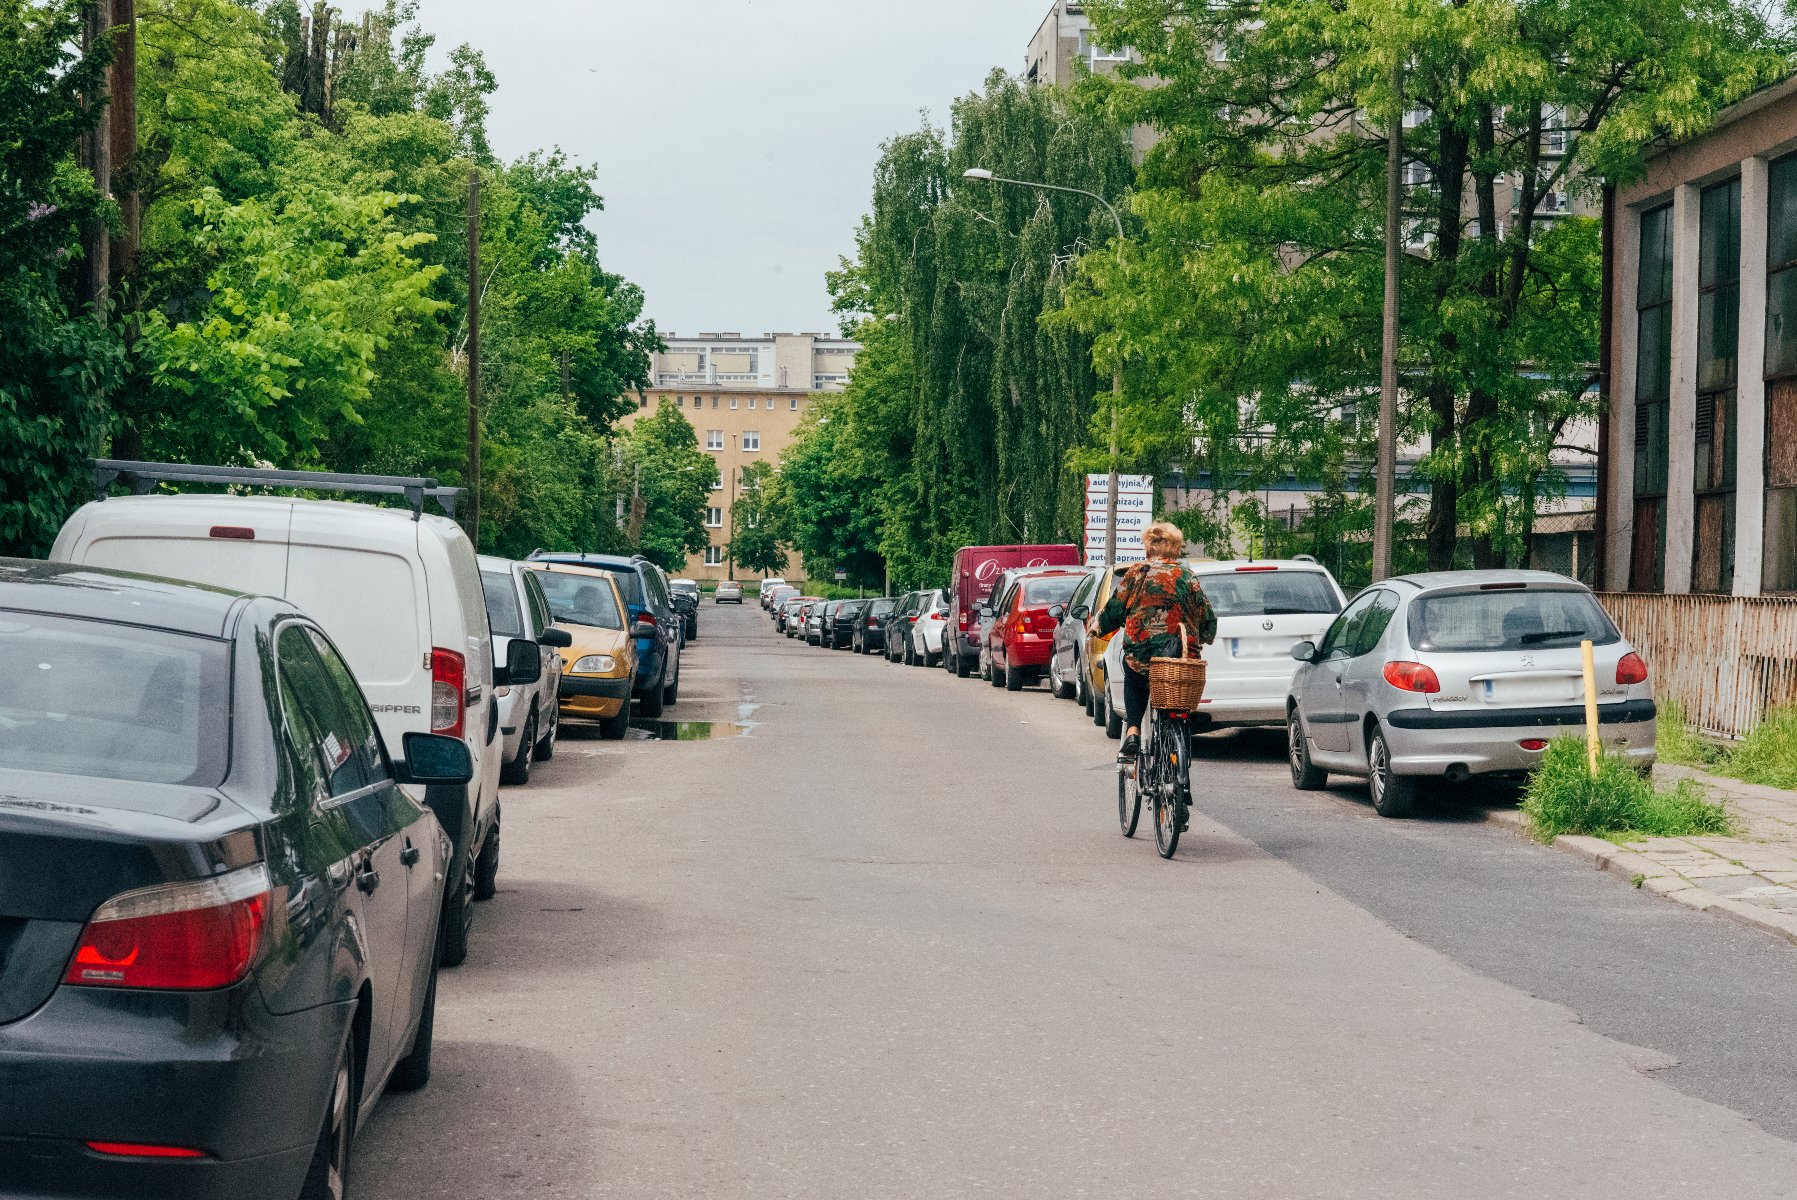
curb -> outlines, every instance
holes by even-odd
[[[1620,876],[1641,889],[1651,891],[1694,910],[1717,914],[1797,945],[1797,914],[1783,913],[1723,897],[1696,886],[1645,857],[1598,838],[1562,834],[1553,841],[1552,847],[1587,860],[1600,870]],[[1525,824],[1521,812],[1514,809],[1488,810],[1486,818],[1489,823],[1506,824],[1522,834]]]

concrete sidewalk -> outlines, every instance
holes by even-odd
[[[1797,943],[1797,793],[1755,785],[1663,763],[1655,768],[1656,782],[1667,785],[1688,778],[1703,786],[1713,800],[1725,803],[1736,818],[1741,832],[1735,837],[1652,838],[1618,844],[1599,838],[1562,836],[1553,844],[1587,858],[1603,869],[1626,876],[1632,882],[1688,906],[1732,918]]]

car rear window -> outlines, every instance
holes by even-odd
[[[890,599],[880,599],[872,602],[868,611],[870,615],[883,615],[894,611],[897,606],[897,601]]]
[[[1533,589],[1523,590],[1486,590],[1422,596],[1411,605],[1408,622],[1410,640],[1418,650],[1440,652],[1483,652],[1569,646],[1588,639],[1597,644],[1613,643],[1619,636],[1593,595],[1581,589]]]
[[[1204,574],[1199,578],[1203,590],[1218,617],[1306,614],[1335,614],[1342,606],[1324,573],[1297,569]]]
[[[604,570],[613,575],[628,606],[645,607],[643,580],[636,568],[621,565],[615,566],[599,563],[591,564],[593,569]]]
[[[34,613],[0,612],[0,768],[161,784],[216,786],[223,781],[227,763],[230,693],[228,644],[214,639]]]
[[[598,579],[573,573],[537,572],[556,622],[622,631],[624,625],[613,591]]]
[[[513,577],[508,573],[482,571],[481,577],[487,611],[492,633],[499,636],[512,637],[524,637],[523,615]]]
[[[1023,586],[1023,603],[1032,606],[1043,606],[1066,602],[1085,579],[1083,575],[1067,575],[1024,580]]]

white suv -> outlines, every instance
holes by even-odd
[[[474,780],[464,786],[427,788],[426,800],[456,844],[442,925],[442,962],[454,966],[466,958],[474,901],[495,894],[500,850],[499,779],[503,749],[496,686],[537,679],[538,648],[521,640],[498,671],[474,546],[453,519],[422,512],[426,493],[453,504],[453,494],[432,481],[102,461],[96,471],[142,489],[163,481],[411,495],[413,509],[267,496],[145,494],[105,499],[81,507],[64,525],[50,554],[53,560],[185,580],[287,600],[318,621],[353,669],[388,745],[399,745],[408,731],[461,737],[474,757]]]

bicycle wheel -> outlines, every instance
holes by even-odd
[[[1138,777],[1142,760],[1138,758],[1130,762],[1120,762],[1117,767],[1118,812],[1122,834],[1127,838],[1132,838],[1137,828],[1141,811],[1141,786]]]
[[[1185,773],[1187,765],[1185,729],[1182,723],[1163,717],[1157,713],[1155,719],[1155,755],[1156,763],[1154,797],[1155,832],[1157,849],[1163,859],[1171,859],[1175,853],[1185,820],[1188,792]]]

